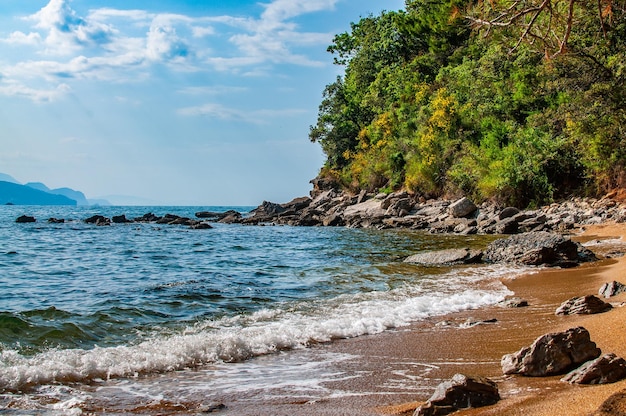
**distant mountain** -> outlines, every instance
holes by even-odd
[[[21,205],[77,205],[77,201],[62,195],[54,194],[50,193],[28,186],[6,181],[0,181],[0,204],[4,205],[8,204]]]
[[[19,182],[9,175],[8,174],[0,173],[0,181],[5,181],[7,182],[19,184]]]
[[[38,190],[49,193],[53,194],[62,195],[74,200],[77,202],[77,205],[91,205],[90,203],[82,192],[74,190],[73,189],[64,187],[65,188],[50,189],[44,184],[40,182],[29,182],[24,185]]]

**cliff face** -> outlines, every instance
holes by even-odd
[[[54,194],[35,189],[29,186],[4,181],[0,181],[0,204],[3,205],[9,204],[18,205],[77,205],[77,201],[62,195]]]

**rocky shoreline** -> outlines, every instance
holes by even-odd
[[[514,207],[501,207],[494,204],[484,203],[478,206],[466,197],[455,200],[424,200],[404,192],[385,194],[369,194],[363,191],[358,195],[352,195],[331,189],[324,191],[311,191],[312,197],[303,197],[281,204],[265,201],[247,216],[238,217],[231,215],[217,219],[218,223],[267,224],[301,226],[344,226],[354,228],[374,228],[378,229],[403,228],[428,231],[434,233],[453,233],[462,235],[479,234],[512,234],[535,231],[569,232],[579,226],[612,222],[626,222],[626,203],[618,198],[618,193],[610,194],[600,199],[586,198],[575,198],[535,209],[521,210]]]

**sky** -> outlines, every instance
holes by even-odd
[[[332,55],[325,51],[335,34],[349,30],[350,24],[367,15],[404,8],[404,0],[143,0],[1,0],[0,5],[0,170],[21,182],[44,182],[49,188],[68,187],[84,192],[88,198],[108,197],[114,203],[129,195],[139,204],[186,205],[259,205],[262,201],[285,202],[308,193],[325,159],[319,145],[308,141],[309,126],[315,124],[324,86],[334,81],[343,69],[332,64]]]

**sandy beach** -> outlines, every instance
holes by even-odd
[[[614,259],[607,259],[573,269],[543,271],[504,282],[518,296],[528,300],[530,304],[529,308],[480,311],[482,316],[499,319],[495,325],[480,325],[465,331],[457,331],[457,338],[448,340],[445,336],[433,345],[434,349],[452,357],[465,358],[473,364],[466,366],[460,365],[452,371],[442,371],[442,376],[456,372],[487,376],[498,382],[502,400],[494,406],[459,412],[458,415],[588,415],[594,413],[610,395],[626,390],[626,381],[600,386],[577,386],[559,381],[560,377],[532,378],[517,376],[502,376],[499,364],[500,357],[530,344],[543,333],[559,331],[582,325],[590,332],[591,338],[605,354],[611,352],[626,358],[626,308],[622,307],[626,299],[626,294],[617,295],[609,300],[616,307],[607,313],[584,316],[555,316],[554,311],[564,301],[572,297],[597,293],[602,284],[613,280],[624,281],[626,276],[626,257]],[[609,243],[598,246],[598,252],[611,251],[611,240],[626,236],[626,225],[620,224],[587,227],[582,233],[573,238],[583,242],[599,239]],[[378,408],[382,414],[409,414],[418,403]]]
[[[515,295],[529,301],[530,307],[512,309],[496,307],[466,312],[446,317],[451,326],[441,326],[441,320],[422,322],[408,329],[387,332],[379,335],[339,341],[323,347],[333,352],[355,354],[363,357],[361,362],[337,366],[337,371],[360,376],[333,383],[333,387],[341,390],[355,392],[339,398],[334,397],[312,403],[274,402],[265,409],[273,414],[362,415],[411,415],[416,407],[428,399],[437,384],[457,373],[485,376],[497,382],[503,400],[494,406],[457,412],[458,415],[589,415],[596,411],[609,396],[626,389],[626,381],[602,386],[578,386],[559,381],[561,376],[541,378],[502,375],[500,357],[530,344],[541,335],[579,326],[584,326],[603,353],[613,353],[626,358],[626,308],[620,306],[626,300],[626,293],[608,299],[616,308],[603,314],[584,316],[557,316],[553,313],[561,303],[573,297],[597,293],[602,284],[613,280],[626,281],[626,258],[616,256],[570,269],[544,269],[504,282]],[[622,238],[626,233],[626,224],[592,226],[573,236],[576,241],[591,243],[590,248],[601,255],[626,249]],[[410,394],[404,390],[392,395],[393,383],[416,383],[424,387]],[[459,329],[459,324],[470,318],[477,320],[498,320],[494,323],[477,325],[466,329]],[[603,244],[593,244],[600,239]],[[262,405],[258,410],[264,412]]]

